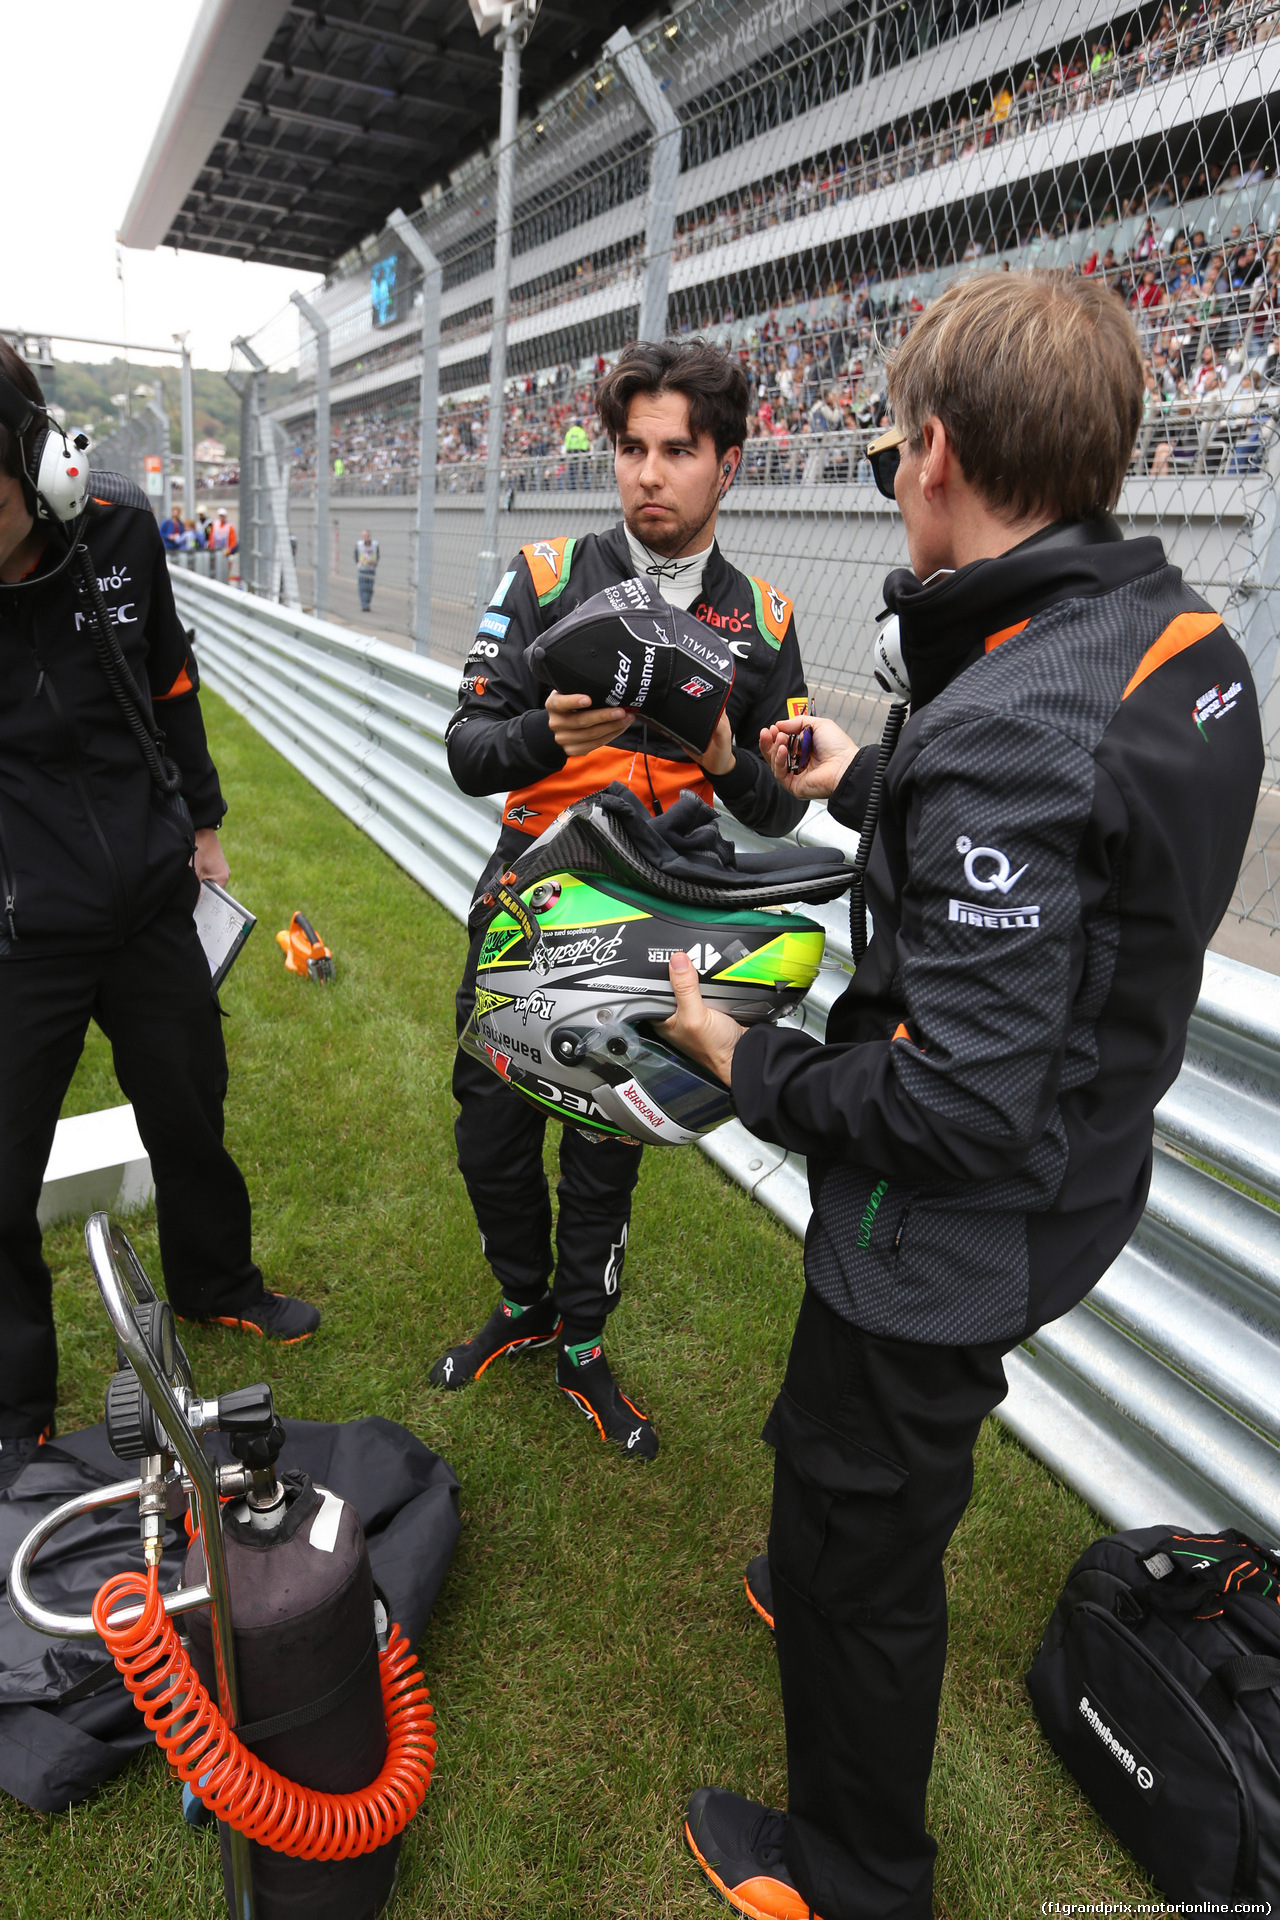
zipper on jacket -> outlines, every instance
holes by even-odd
[[[103,851],[115,894],[119,938],[123,940],[127,932],[127,896],[118,862],[108,839],[93,801],[84,771],[82,754],[50,674],[42,669],[39,687],[49,700],[62,737],[67,761],[90,823]]]
[[[16,887],[9,859],[2,818],[0,818],[0,891],[3,895],[3,912],[11,941],[16,943],[19,938],[15,922],[16,902]]]

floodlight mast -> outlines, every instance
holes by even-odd
[[[502,52],[501,112],[498,159],[494,272],[490,358],[490,387],[482,533],[478,561],[475,604],[478,610],[488,604],[499,578],[498,528],[502,467],[504,396],[510,288],[510,268],[514,203],[514,174],[521,54],[534,22],[540,0],[468,0],[480,36],[498,30],[495,44]]]

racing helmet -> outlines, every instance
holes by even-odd
[[[629,789],[616,785],[567,809],[480,903],[475,1007],[460,1044],[544,1112],[590,1131],[659,1144],[690,1143],[734,1116],[731,1095],[723,1083],[664,1039],[655,1027],[676,1011],[667,966],[673,951],[687,951],[706,1000],[746,1026],[774,1020],[800,1003],[818,973],[826,941],[823,925],[795,909],[797,901],[827,899],[847,887],[850,869],[833,851],[787,847],[746,855],[720,837],[712,810],[690,793],[656,823]]]

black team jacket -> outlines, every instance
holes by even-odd
[[[497,849],[481,883],[530,844],[572,802],[617,780],[629,786],[652,812],[663,809],[688,787],[710,802],[714,793],[738,820],[764,836],[781,836],[797,826],[807,809],[778,786],[758,750],[759,730],[803,709],[807,694],[790,601],[766,582],[741,573],[726,561],[716,543],[707,559],[700,597],[688,611],[726,640],[736,657],[735,678],[727,709],[735,740],[736,764],[728,775],[713,780],[673,741],[635,722],[613,742],[584,756],[567,757],[556,744],[545,707],[547,691],[525,663],[524,650],[539,634],[600,590],[636,574],[622,525],[601,534],[534,542],[522,546],[483,617],[464,666],[458,707],[447,729],[448,764],[460,790],[476,796],[507,791]]]
[[[889,575],[885,601],[899,617],[914,706],[889,765],[867,890],[875,934],[855,979],[831,1012],[825,1045],[797,1030],[754,1029],[736,1047],[731,1082],[739,1115],[757,1135],[808,1155],[813,1214],[805,1249],[807,1282],[843,1318],[876,1334],[935,1344],[1014,1343],[1083,1298],[1130,1238],[1145,1203],[1151,1171],[1154,1108],[1179,1072],[1208,942],[1229,904],[1250,830],[1264,762],[1256,692],[1242,650],[1151,538],[1125,541],[1109,520],[1048,528],[1001,558],[977,562],[926,588],[906,571]],[[858,827],[869,779],[864,752],[831,799],[836,820]]]
[[[122,651],[165,736],[165,750],[182,772],[182,793],[166,798],[155,789],[137,743],[103,673],[88,626],[87,603],[72,565],[46,584],[0,593],[0,960],[34,959],[117,947],[147,923],[180,884],[189,888],[193,905],[199,888],[190,866],[194,827],[218,826],[226,809],[205,739],[195,660],[175,607],[164,550],[154,517],[146,506],[90,504],[83,532]],[[33,577],[51,572],[66,550],[60,532],[54,531]]]

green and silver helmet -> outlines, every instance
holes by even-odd
[[[655,1026],[676,1011],[667,965],[674,951],[687,952],[707,1001],[747,1026],[775,1020],[802,1000],[817,975],[826,941],[822,925],[789,907],[756,898],[803,892],[825,898],[847,885],[848,870],[837,856],[792,848],[774,850],[753,869],[734,868],[734,877],[678,854],[663,868],[645,859],[631,794],[612,811],[599,805],[610,791],[571,807],[495,888],[477,959],[475,1008],[460,1043],[532,1103],[576,1126],[657,1144],[685,1144],[712,1130],[734,1114],[728,1088],[662,1038]],[[581,856],[546,870],[554,852]],[[670,897],[693,892],[705,899]],[[576,831],[556,832],[565,821]]]

